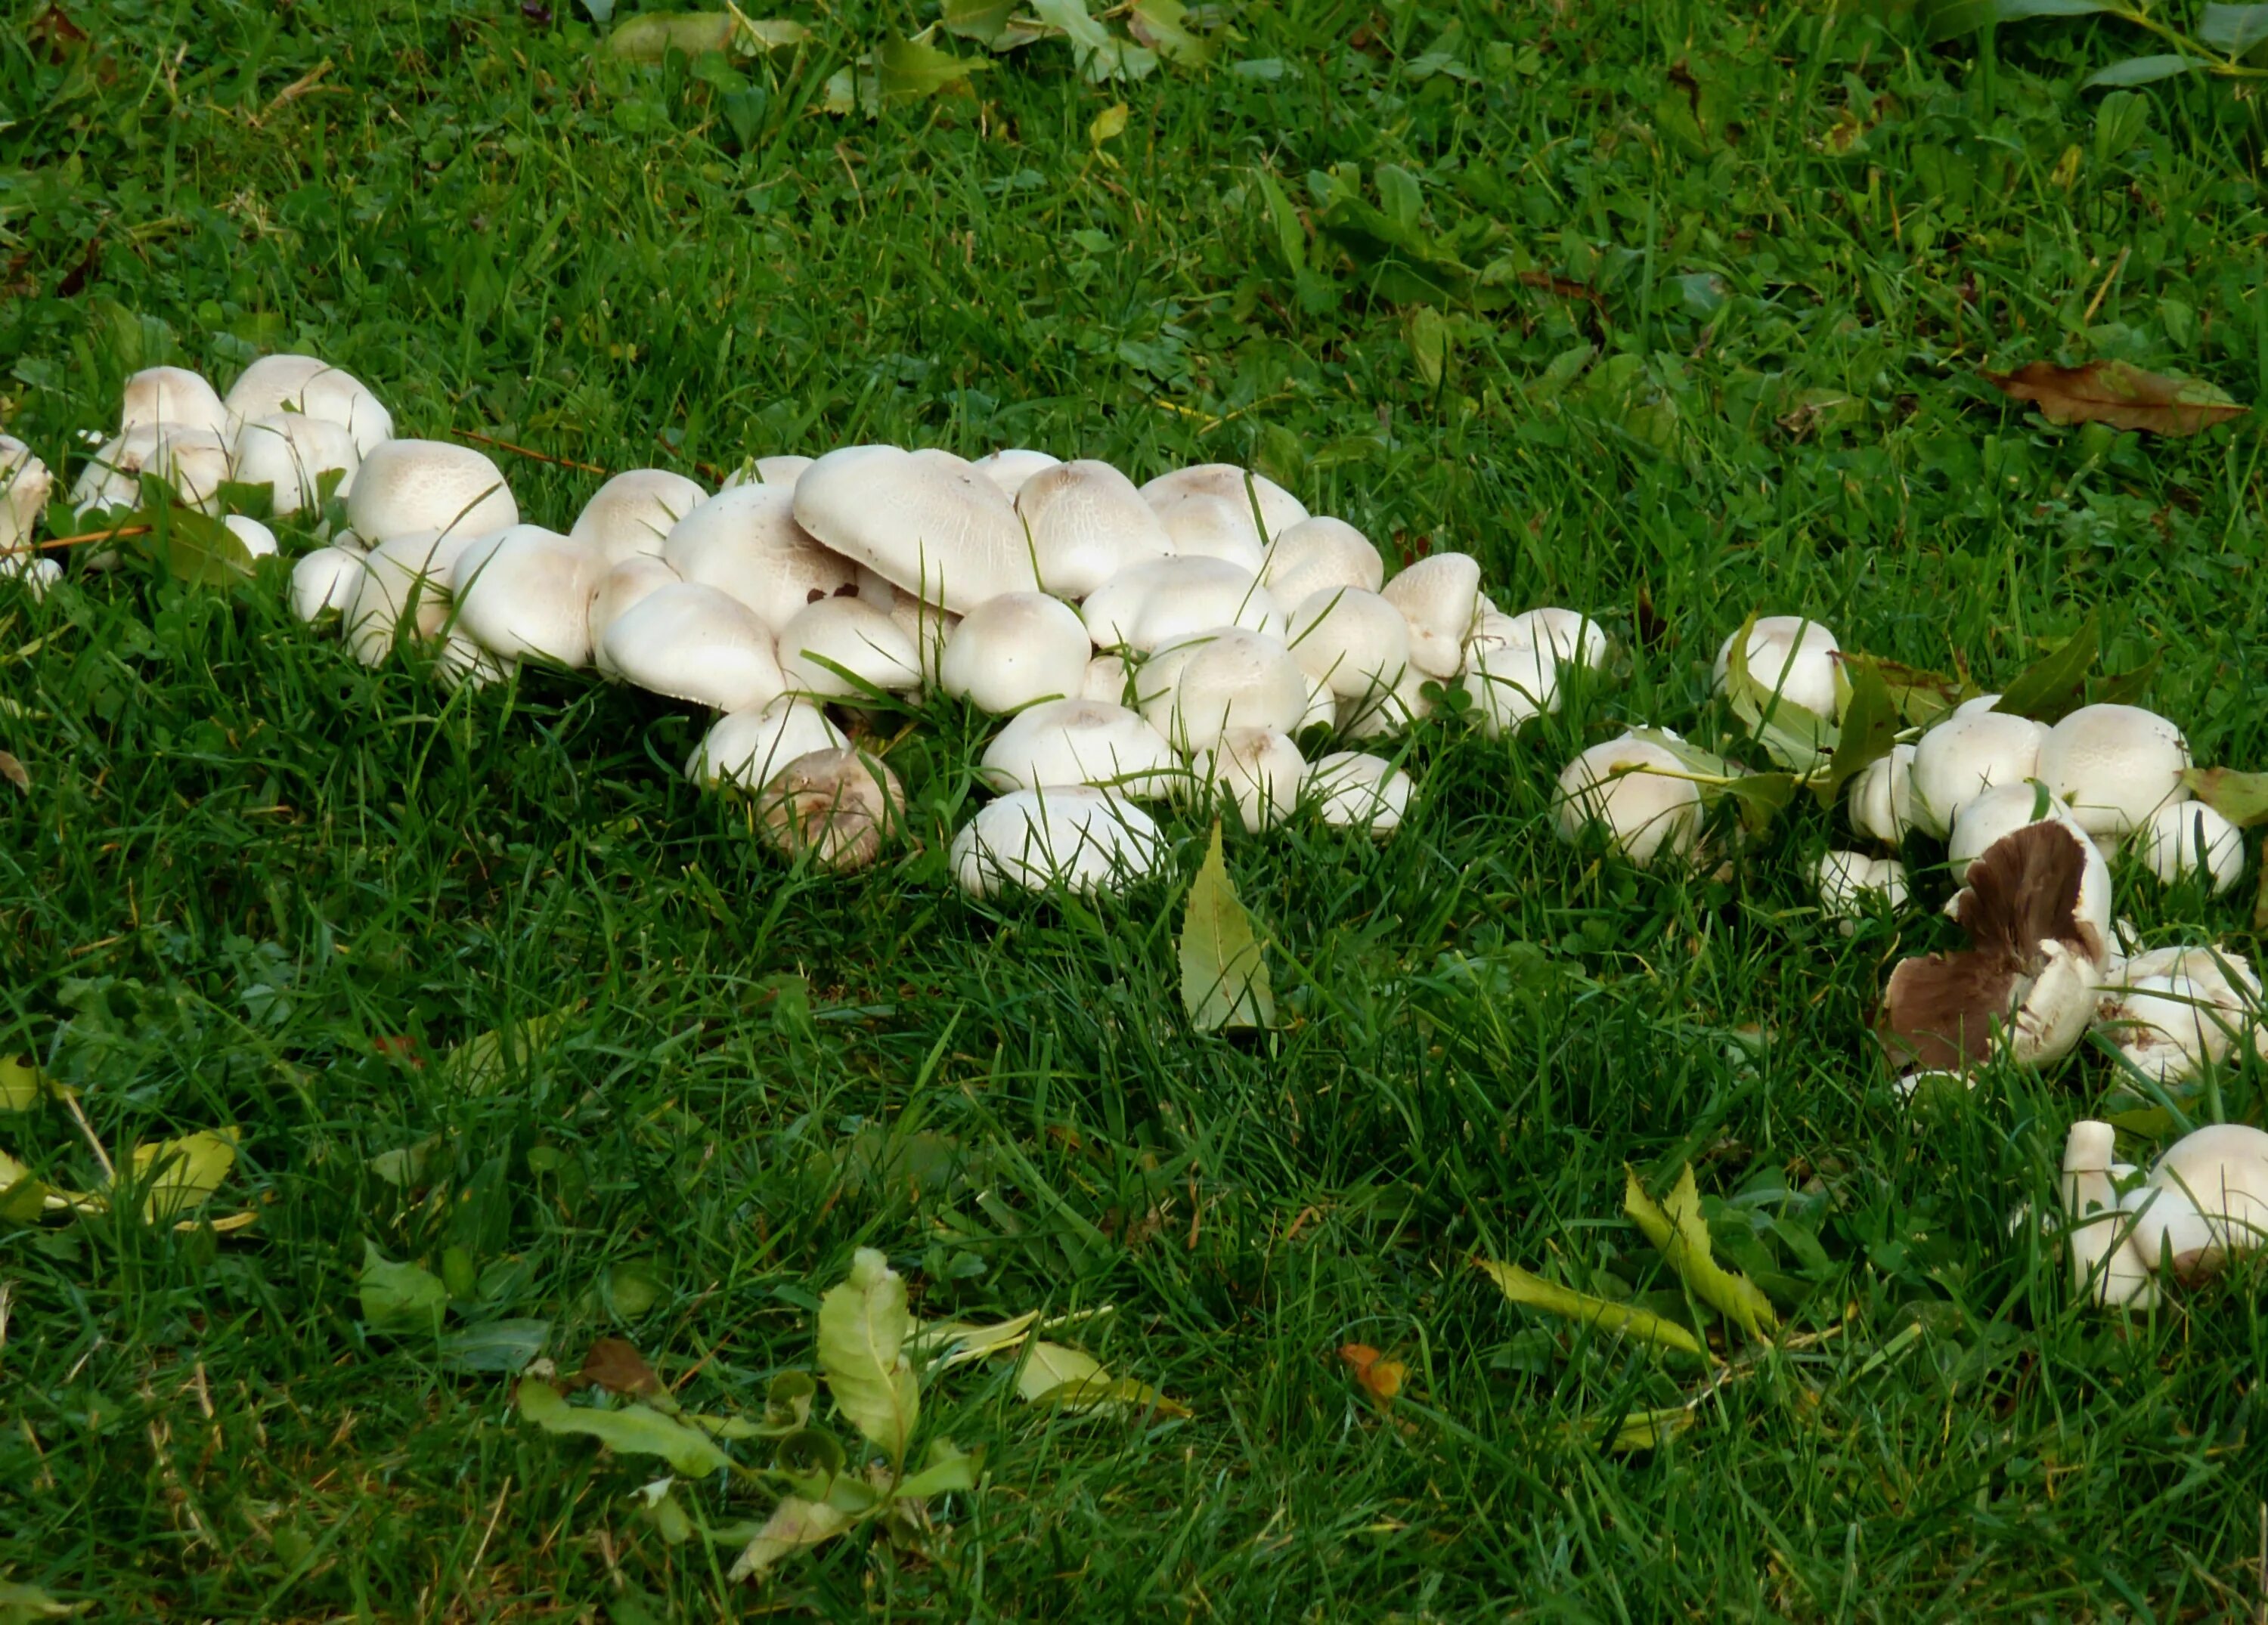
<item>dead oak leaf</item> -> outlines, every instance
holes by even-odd
[[[2036,361],[2007,373],[1983,372],[1985,379],[2011,398],[2036,405],[2050,423],[2060,425],[2099,422],[2117,429],[2145,431],[2162,436],[2189,436],[2244,415],[2250,409],[2205,381],[2152,373],[2118,361],[2096,361],[2072,369]]]

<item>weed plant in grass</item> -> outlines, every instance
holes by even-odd
[[[0,1049],[36,1055],[108,1148],[229,1122],[246,1131],[226,1198],[260,1214],[241,1235],[173,1234],[122,1215],[1,1230],[0,1577],[117,1618],[708,1618],[755,1607],[819,1618],[2231,1620],[2260,1607],[2268,1322],[2258,1263],[2131,1325],[2076,1305],[2053,1244],[2008,1214],[2051,1202],[2063,1133],[2114,1081],[2099,1051],[1907,1114],[1863,1035],[1886,966],[1950,934],[1926,915],[1823,926],[1803,877],[1834,820],[1811,807],[1720,876],[1640,875],[1550,838],[1552,772],[1628,721],[1697,726],[1713,651],[1754,607],[1812,615],[1884,657],[2006,677],[2099,607],[2110,670],[2165,652],[2150,695],[2208,761],[2268,765],[2259,416],[2184,441],[2047,427],[1977,379],[2033,359],[2115,357],[2258,398],[2268,368],[2254,108],[2227,85],[2174,78],[2106,114],[2079,81],[2132,44],[2079,19],[1932,50],[1905,25],[1808,9],[1291,4],[1232,7],[1211,67],[1097,88],[1044,45],[978,75],[975,92],[844,118],[819,112],[827,77],[910,16],[823,12],[809,45],[743,62],[610,62],[569,6],[121,4],[0,30],[0,406],[64,480],[134,368],[175,360],[225,379],[260,351],[312,350],[371,381],[409,434],[475,432],[569,460],[510,464],[526,511],[562,523],[610,469],[654,462],[712,478],[745,455],[877,440],[1100,456],[1142,476],[1196,459],[1248,460],[1406,558],[1439,545],[1476,553],[1505,607],[1572,603],[1613,622],[1631,670],[1500,743],[1449,721],[1410,742],[1411,812],[1383,847],[1308,827],[1226,843],[1227,871],[1270,937],[1280,1028],[1258,1039],[1193,1034],[1182,1011],[1173,927],[1205,831],[1184,818],[1170,873],[1122,901],[962,901],[943,853],[971,802],[976,720],[939,702],[891,750],[918,840],[853,878],[782,867],[736,807],[681,780],[699,719],[624,689],[543,676],[448,696],[417,669],[365,670],[289,621],[282,560],[229,592],[77,574],[40,605],[0,587],[0,728],[30,787],[0,786]],[[362,1318],[364,1244],[439,1272],[472,1319],[541,1319],[563,1371],[600,1334],[631,1339],[688,1403],[756,1405],[772,1372],[808,1361],[816,1297],[869,1245],[909,1275],[922,1317],[1117,1305],[1089,1346],[1194,1413],[1142,1423],[1037,1415],[998,1367],[941,1379],[924,1413],[987,1467],[928,1558],[838,1542],[747,1595],[702,1544],[670,1548],[627,1499],[644,1469],[519,1425],[504,1381]],[[1653,1452],[1604,1456],[1565,1430],[1680,1394],[1659,1354],[1510,1307],[1464,1261],[1476,1253],[1683,1312],[1615,1207],[1628,1164],[1660,1189],[1690,1158],[1730,1260],[1767,1279],[1806,1344],[1716,1392],[1697,1428]],[[2124,874],[2117,907],[2156,934],[2246,939],[2247,908]],[[0,1120],[6,1149],[64,1184],[93,1179],[86,1136],[54,1101]],[[562,1019],[469,1080],[451,1047],[553,1011]],[[1407,1364],[1384,1413],[1334,1353],[1356,1342]],[[2221,1110],[2258,1115],[2257,1062],[2219,1078]],[[924,1178],[874,1144],[924,1133]]]

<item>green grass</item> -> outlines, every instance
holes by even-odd
[[[1120,901],[961,901],[943,847],[970,804],[975,722],[939,705],[894,750],[919,840],[855,879],[791,871],[678,773],[699,720],[641,695],[549,676],[446,697],[417,670],[365,671],[289,620],[278,566],[223,594],[127,572],[0,600],[2,729],[32,789],[0,788],[0,1040],[75,1086],[107,1146],[234,1121],[247,1137],[221,1206],[258,1205],[245,1236],[169,1235],[125,1217],[0,1231],[0,1574],[124,1619],[869,1618],[2228,1621],[2260,1607],[2268,1328],[2257,1266],[2127,1326],[2074,1305],[2051,1246],[2006,1220],[2051,1198],[2063,1133],[2114,1081],[2099,1052],[1912,1120],[1894,1103],[1864,1027],[1888,963],[1947,934],[1926,917],[1822,928],[1800,875],[1840,821],[1808,805],[1721,879],[1640,876],[1550,838],[1551,774],[1627,718],[1709,733],[1708,659],[1751,607],[1818,614],[1854,647],[2003,680],[2099,607],[2113,669],[2164,653],[2150,695],[2210,761],[2268,766],[2260,419],[2184,442],[2048,429],[1977,382],[1979,366],[2099,354],[2205,378],[2250,401],[2268,387],[2268,297],[2254,102],[2190,79],[2149,87],[2141,138],[2099,143],[2086,71],[2139,48],[2113,25],[2044,20],[1932,51],[1907,22],[1705,6],[1241,5],[1215,67],[1097,89],[1050,43],[875,122],[816,113],[826,77],[909,12],[817,15],[818,47],[720,73],[593,64],[580,18],[465,4],[80,4],[92,49],[52,62],[18,0],[0,43],[0,409],[58,467],[138,365],[176,359],[222,379],[261,349],[315,349],[368,379],[409,434],[471,430],[604,467],[710,466],[869,439],[1099,456],[1143,476],[1199,457],[1250,460],[1396,551],[1469,549],[1506,608],[1562,601],[1608,619],[1629,665],[1514,741],[1434,724],[1412,741],[1413,814],[1384,848],[1308,828],[1229,842],[1230,872],[1272,936],[1284,1028],[1260,1042],[1196,1037],[1181,1017],[1172,932],[1204,829],[1178,815],[1174,872]],[[651,1470],[520,1428],[505,1384],[363,1327],[354,1286],[365,1241],[432,1267],[461,1247],[488,1313],[546,1318],[563,1366],[599,1334],[627,1335],[703,1407],[755,1403],[770,1372],[810,1362],[810,1310],[861,1244],[887,1251],[928,1315],[1116,1304],[1096,1352],[1194,1409],[1155,1426],[1046,1420],[995,1370],[945,1379],[928,1424],[988,1457],[928,1557],[838,1544],[748,1593],[697,1547],[667,1548],[624,1497]],[[1676,1399],[1675,1367],[1506,1305],[1464,1260],[1481,1252],[1609,1292],[1671,1285],[1618,1211],[1624,1164],[1663,1180],[1685,1159],[1742,1214],[1807,1344],[1723,1386],[1673,1446],[1622,1459],[1564,1439],[1565,1423]],[[1269,211],[1262,173],[1311,221],[1332,165],[1373,189],[1380,164],[1418,179],[1425,224],[1484,275],[1436,323]],[[2153,939],[2249,935],[2250,892],[2217,902],[2124,876],[2117,904]],[[437,1057],[481,1032],[566,1007],[559,1033],[485,1093],[455,1089]],[[960,1165],[916,1196],[844,1154],[874,1124],[950,1136]],[[0,1121],[0,1143],[63,1183],[97,1177],[78,1129],[52,1106]],[[563,526],[596,476],[507,458],[525,511]],[[1382,1420],[1333,1352],[1356,1341],[1408,1361],[1410,1388]],[[437,1136],[421,1180],[397,1189],[369,1159]],[[2259,1110],[2257,1062],[2220,1080],[2230,1114]],[[1096,158],[1088,127],[1116,99],[1131,116]]]

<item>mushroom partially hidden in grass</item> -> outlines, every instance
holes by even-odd
[[[1590,826],[1603,829],[1616,849],[1643,868],[1663,856],[1679,859],[1690,856],[1697,842],[1703,814],[1702,795],[1684,762],[1665,746],[1627,734],[1590,747],[1577,756],[1559,776],[1556,801],[1557,830],[1563,839],[1573,842]]]
[[[1104,790],[1081,786],[1054,786],[1009,792],[988,805],[956,835],[949,852],[956,879],[964,891],[988,898],[1008,887],[1039,891],[1056,884],[1078,895],[1118,890],[1153,871],[1160,860],[1162,843],[1156,823],[1142,810]]]
[[[2231,1255],[2268,1246],[2268,1133],[2242,1124],[2215,1124],[2195,1130],[2167,1149],[2143,1180],[2117,1188],[2134,1170],[2113,1161],[2115,1132],[2110,1123],[2082,1120],[2069,1131],[2063,1162],[2063,1195],[2075,1285],[2105,1305],[2145,1308],[2157,1303],[2164,1277],[2191,1283],[2218,1269]]]
[[[758,795],[758,811],[766,841],[788,857],[807,856],[821,867],[838,872],[853,871],[873,864],[890,834],[902,824],[905,800],[900,782],[887,766],[850,748],[826,748],[800,754],[769,779]]]
[[[2245,957],[2224,947],[2176,946],[2155,949],[2124,960],[2102,990],[2096,1021],[2129,1065],[2162,1084],[2180,1081],[2227,1057],[2241,1039],[2268,1060],[2268,1033],[2259,981]]]
[[[2179,801],[2160,805],[2132,835],[2133,855],[2162,882],[2171,884],[2191,875],[2206,876],[2213,894],[2222,894],[2235,884],[2245,868],[2245,851],[2241,830],[2220,812],[2201,801]]]
[[[1853,923],[1876,901],[1894,910],[1904,908],[1910,896],[1904,865],[1895,858],[1876,857],[1853,851],[1839,850],[1825,853],[1815,867],[1814,875],[1822,911],[1828,918],[1838,922],[1845,936],[1853,935]]]
[[[1972,939],[1966,951],[1904,960],[1893,970],[1878,1019],[1881,1040],[1895,1066],[1960,1071],[1987,1057],[2005,1031],[2010,1054],[2019,1062],[2045,1063],[2061,1058],[2080,1042],[2095,1010],[2097,982],[2109,953],[2107,930],[2093,918],[2083,893],[2094,852],[2083,835],[2064,822],[2049,820],[2025,826],[1994,843],[1967,869],[1967,886],[1948,908]]]

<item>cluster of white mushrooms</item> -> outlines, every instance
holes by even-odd
[[[1143,801],[1215,795],[1256,833],[1304,812],[1384,837],[1400,823],[1411,783],[1386,757],[1346,748],[1308,760],[1296,739],[1317,725],[1355,745],[1403,730],[1429,710],[1428,685],[1461,686],[1491,733],[1557,706],[1561,663],[1599,664],[1609,648],[1596,623],[1564,608],[1506,615],[1487,599],[1473,557],[1437,552],[1387,577],[1378,549],[1345,521],[1316,515],[1267,477],[1222,463],[1184,467],[1139,486],[1110,464],[1005,449],[972,463],[945,452],[875,445],[751,460],[714,495],[677,473],[642,468],[608,480],[563,533],[527,522],[497,464],[469,445],[391,438],[391,419],[364,385],[312,357],[274,356],[254,363],[224,398],[195,372],[160,367],[129,379],[122,433],[93,459],[70,503],[83,524],[138,502],[141,473],[163,474],[186,502],[213,509],[229,484],[266,486],[279,515],[315,506],[327,487],[343,500],[343,525],[293,569],[293,604],[303,620],[337,622],[357,658],[376,665],[408,636],[431,645],[446,681],[492,681],[525,660],[600,673],[717,713],[686,769],[696,783],[755,795],[768,834],[840,868],[871,861],[903,805],[895,778],[838,725],[843,716],[933,687],[1005,719],[977,766],[994,798],[956,835],[951,857],[964,888],[1118,888],[1155,867],[1164,847]],[[265,526],[234,518],[254,552],[274,550]]]

